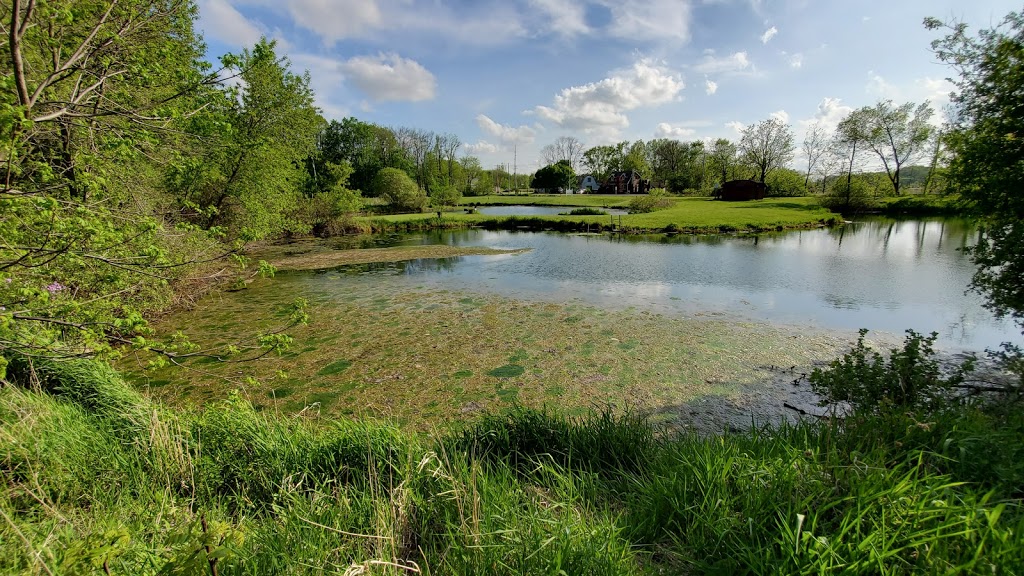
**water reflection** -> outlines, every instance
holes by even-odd
[[[393,238],[400,244],[443,244],[500,248],[532,248],[530,252],[512,256],[473,256],[359,268],[359,273],[394,273],[395,280],[448,288],[493,292],[515,297],[564,301],[577,299],[599,305],[619,307],[634,306],[684,314],[723,313],[764,320],[845,329],[868,328],[898,333],[908,328],[939,332],[945,345],[980,348],[1020,337],[1010,323],[997,321],[982,307],[978,295],[964,293],[975,269],[961,249],[976,242],[977,230],[970,222],[957,220],[879,220],[852,223],[840,228],[765,234],[756,236],[611,236],[472,230],[446,232]]]

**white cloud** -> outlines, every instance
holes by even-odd
[[[239,47],[246,46],[253,46],[264,34],[260,28],[241,14],[226,0],[203,0],[199,3],[200,13],[200,20],[199,25],[206,35],[217,39],[227,44]]]
[[[802,67],[804,55],[800,53],[795,53],[789,57],[789,64],[791,68],[798,69]]]
[[[655,136],[659,138],[667,138],[682,139],[691,137],[696,133],[695,129],[687,127],[683,125],[664,123],[659,123],[656,128],[655,132]]]
[[[481,130],[490,137],[495,139],[506,148],[513,144],[529,144],[534,141],[537,133],[536,129],[523,125],[516,127],[501,124],[495,121],[483,114],[479,114],[476,118],[476,122]]]
[[[788,124],[789,120],[789,114],[784,110],[779,110],[769,114],[769,118],[775,119]]]
[[[346,116],[348,112],[346,106],[336,104],[329,99],[338,92],[338,87],[344,84],[345,77],[341,70],[341,61],[313,54],[301,53],[289,55],[293,70],[304,70],[309,72],[316,99],[315,103],[323,112],[328,119],[340,119]]]
[[[689,31],[691,16],[689,3],[681,0],[596,0],[611,12],[611,22],[605,32],[614,36],[631,40],[641,39],[656,40],[670,40],[685,41],[689,39]]]
[[[433,99],[436,92],[436,80],[428,70],[413,60],[403,58],[395,54],[386,54],[382,53],[375,56],[362,56],[354,57],[339,65],[339,69],[346,74],[353,84],[376,101],[419,101]]]
[[[718,84],[715,82],[705,77],[705,91],[707,95],[711,95],[715,94],[718,88]]]
[[[625,112],[638,108],[655,106],[677,100],[684,87],[684,82],[679,75],[669,70],[660,63],[649,59],[638,59],[631,68],[614,71],[606,78],[596,82],[564,89],[555,96],[553,107],[538,106],[532,111],[538,116],[563,128],[582,131],[606,138],[615,135],[619,130],[630,126]]]
[[[869,79],[865,87],[866,92],[880,98],[886,98],[899,99],[900,92],[896,87],[888,82],[881,76],[873,71],[869,71],[868,74]]]
[[[778,34],[778,29],[774,26],[772,26],[763,33],[760,38],[762,44],[766,44],[773,38]]]
[[[544,15],[544,24],[547,29],[554,33],[568,36],[586,33],[591,30],[586,23],[584,6],[574,0],[529,0],[530,6]]]
[[[724,123],[726,127],[734,131],[736,135],[740,135],[746,126],[746,125],[741,122],[737,121],[731,121]]]
[[[853,111],[853,108],[842,104],[840,98],[825,97],[818,105],[815,113],[812,118],[800,121],[799,124],[805,128],[814,123],[818,123],[829,132],[834,131],[840,122]]]
[[[713,55],[715,54],[708,54],[703,62],[694,67],[698,72],[705,73],[720,73],[741,72],[750,69],[752,65],[745,50],[720,58]]]
[[[331,45],[341,39],[364,36],[374,29],[380,28],[386,21],[376,0],[289,0],[283,3],[296,24],[318,34],[325,44]]]
[[[474,144],[465,144],[463,147],[467,154],[471,155],[492,154],[499,152],[499,147],[489,142],[481,140]]]

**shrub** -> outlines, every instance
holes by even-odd
[[[630,202],[629,209],[629,213],[647,213],[671,207],[673,203],[667,191],[660,188],[658,189],[652,189],[648,195],[635,198]]]
[[[374,179],[372,187],[377,195],[383,198],[393,211],[400,212],[422,212],[429,201],[426,195],[404,171],[394,168],[384,168],[378,172]]]
[[[831,210],[842,212],[858,212],[870,209],[875,206],[875,201],[868,184],[863,179],[857,178],[852,179],[848,184],[846,180],[841,178],[832,182],[828,192],[820,201],[823,206]]]
[[[597,215],[605,215],[609,214],[605,211],[597,208],[587,207],[582,207],[580,208],[575,208],[568,212],[568,215],[576,216]]]
[[[931,409],[951,401],[951,389],[962,383],[965,375],[973,369],[973,359],[966,361],[947,376],[943,376],[942,370],[934,356],[933,345],[937,337],[937,332],[926,337],[909,329],[902,348],[892,348],[887,359],[864,344],[867,329],[861,329],[856,345],[848,352],[824,369],[816,368],[809,377],[813,391],[822,396],[824,404],[848,403],[855,412],[882,412],[915,408]]]

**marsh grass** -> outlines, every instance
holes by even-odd
[[[324,574],[655,574],[674,573],[1015,574],[1024,569],[1019,459],[1024,419],[1017,411],[969,407],[939,414],[924,428],[909,415],[788,425],[713,436],[667,434],[635,412],[596,411],[579,418],[517,406],[431,437],[408,434],[390,425],[338,419],[284,417],[257,411],[239,395],[200,411],[172,413],[140,397],[105,367],[80,361],[13,371],[17,385],[0,388],[0,570],[6,574],[213,574]]]

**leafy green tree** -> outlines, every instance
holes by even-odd
[[[422,212],[427,204],[428,199],[426,195],[404,171],[396,168],[383,168],[375,177],[372,187],[376,196],[383,198],[394,212]]]
[[[548,165],[538,170],[535,174],[531,182],[530,187],[536,189],[557,189],[568,190],[575,189],[576,185],[576,175],[568,160],[561,160],[553,164]]]
[[[893,193],[898,196],[901,191],[901,168],[920,159],[926,149],[933,129],[928,122],[933,114],[933,110],[927,101],[919,105],[909,102],[895,107],[891,100],[879,101],[875,106],[865,107],[851,114],[856,124],[855,133],[868,149],[874,153],[882,163],[893,188]]]
[[[721,138],[715,141],[710,151],[709,160],[711,171],[718,176],[720,184],[736,178],[736,171],[738,164],[737,156],[738,152],[736,145],[727,139]]]
[[[628,142],[621,142],[616,145],[603,145],[595,146],[585,151],[582,158],[582,163],[586,171],[593,175],[599,182],[603,182],[607,180],[611,173],[621,169],[625,155],[625,148]]]
[[[953,156],[947,174],[949,185],[971,203],[983,218],[983,233],[970,253],[978,268],[973,280],[973,287],[987,296],[988,306],[998,315],[1012,317],[1020,326],[1024,325],[1024,194],[1024,110],[1024,12],[1010,12],[998,26],[982,30],[972,37],[963,23],[946,24],[934,18],[925,19],[925,25],[931,30],[945,30],[946,35],[934,41],[932,46],[938,58],[952,66],[959,76],[954,82],[957,89],[951,100],[958,111],[946,141]]]
[[[457,205],[461,199],[462,195],[460,191],[454,186],[445,185],[436,187],[431,191],[430,198],[430,204],[436,211],[441,212],[448,207]]]
[[[784,122],[776,118],[771,118],[758,123],[749,125],[743,129],[740,143],[738,149],[741,158],[756,169],[760,182],[765,183],[767,175],[773,170],[786,164],[793,157],[794,147],[794,136],[791,127]]]
[[[651,179],[652,172],[648,158],[648,153],[647,146],[643,140],[638,140],[629,146],[627,153],[623,159],[622,170],[629,171],[636,171],[644,179]]]
[[[127,0],[120,2],[54,0],[48,3],[16,0],[0,5],[6,40],[0,55],[4,75],[0,79],[0,131],[5,135],[0,144],[0,335],[0,349],[26,354],[85,355],[108,352],[112,341],[128,342],[146,328],[143,313],[163,305],[170,294],[166,287],[179,275],[182,263],[171,252],[163,221],[153,216],[165,201],[152,191],[163,182],[159,164],[173,161],[180,144],[177,119],[192,112],[216,81],[199,59],[204,49],[192,27],[195,4],[173,0]],[[203,240],[183,231],[179,235],[199,251]]]
[[[208,182],[203,203],[210,210],[206,225],[228,225],[245,240],[264,238],[304,224],[287,221],[287,214],[298,199],[300,183],[305,179],[304,163],[315,149],[315,137],[323,122],[314,106],[308,73],[300,75],[290,72],[288,60],[276,55],[275,42],[263,39],[250,50],[246,49],[239,55],[227,55],[221,58],[227,70],[236,70],[243,83],[226,91],[228,103],[224,116],[230,128],[208,160],[218,166]]]
[[[787,168],[780,168],[771,172],[767,178],[766,184],[768,185],[768,195],[778,197],[783,196],[787,197],[798,196],[802,196],[807,193],[804,184],[806,178],[794,170]]]

